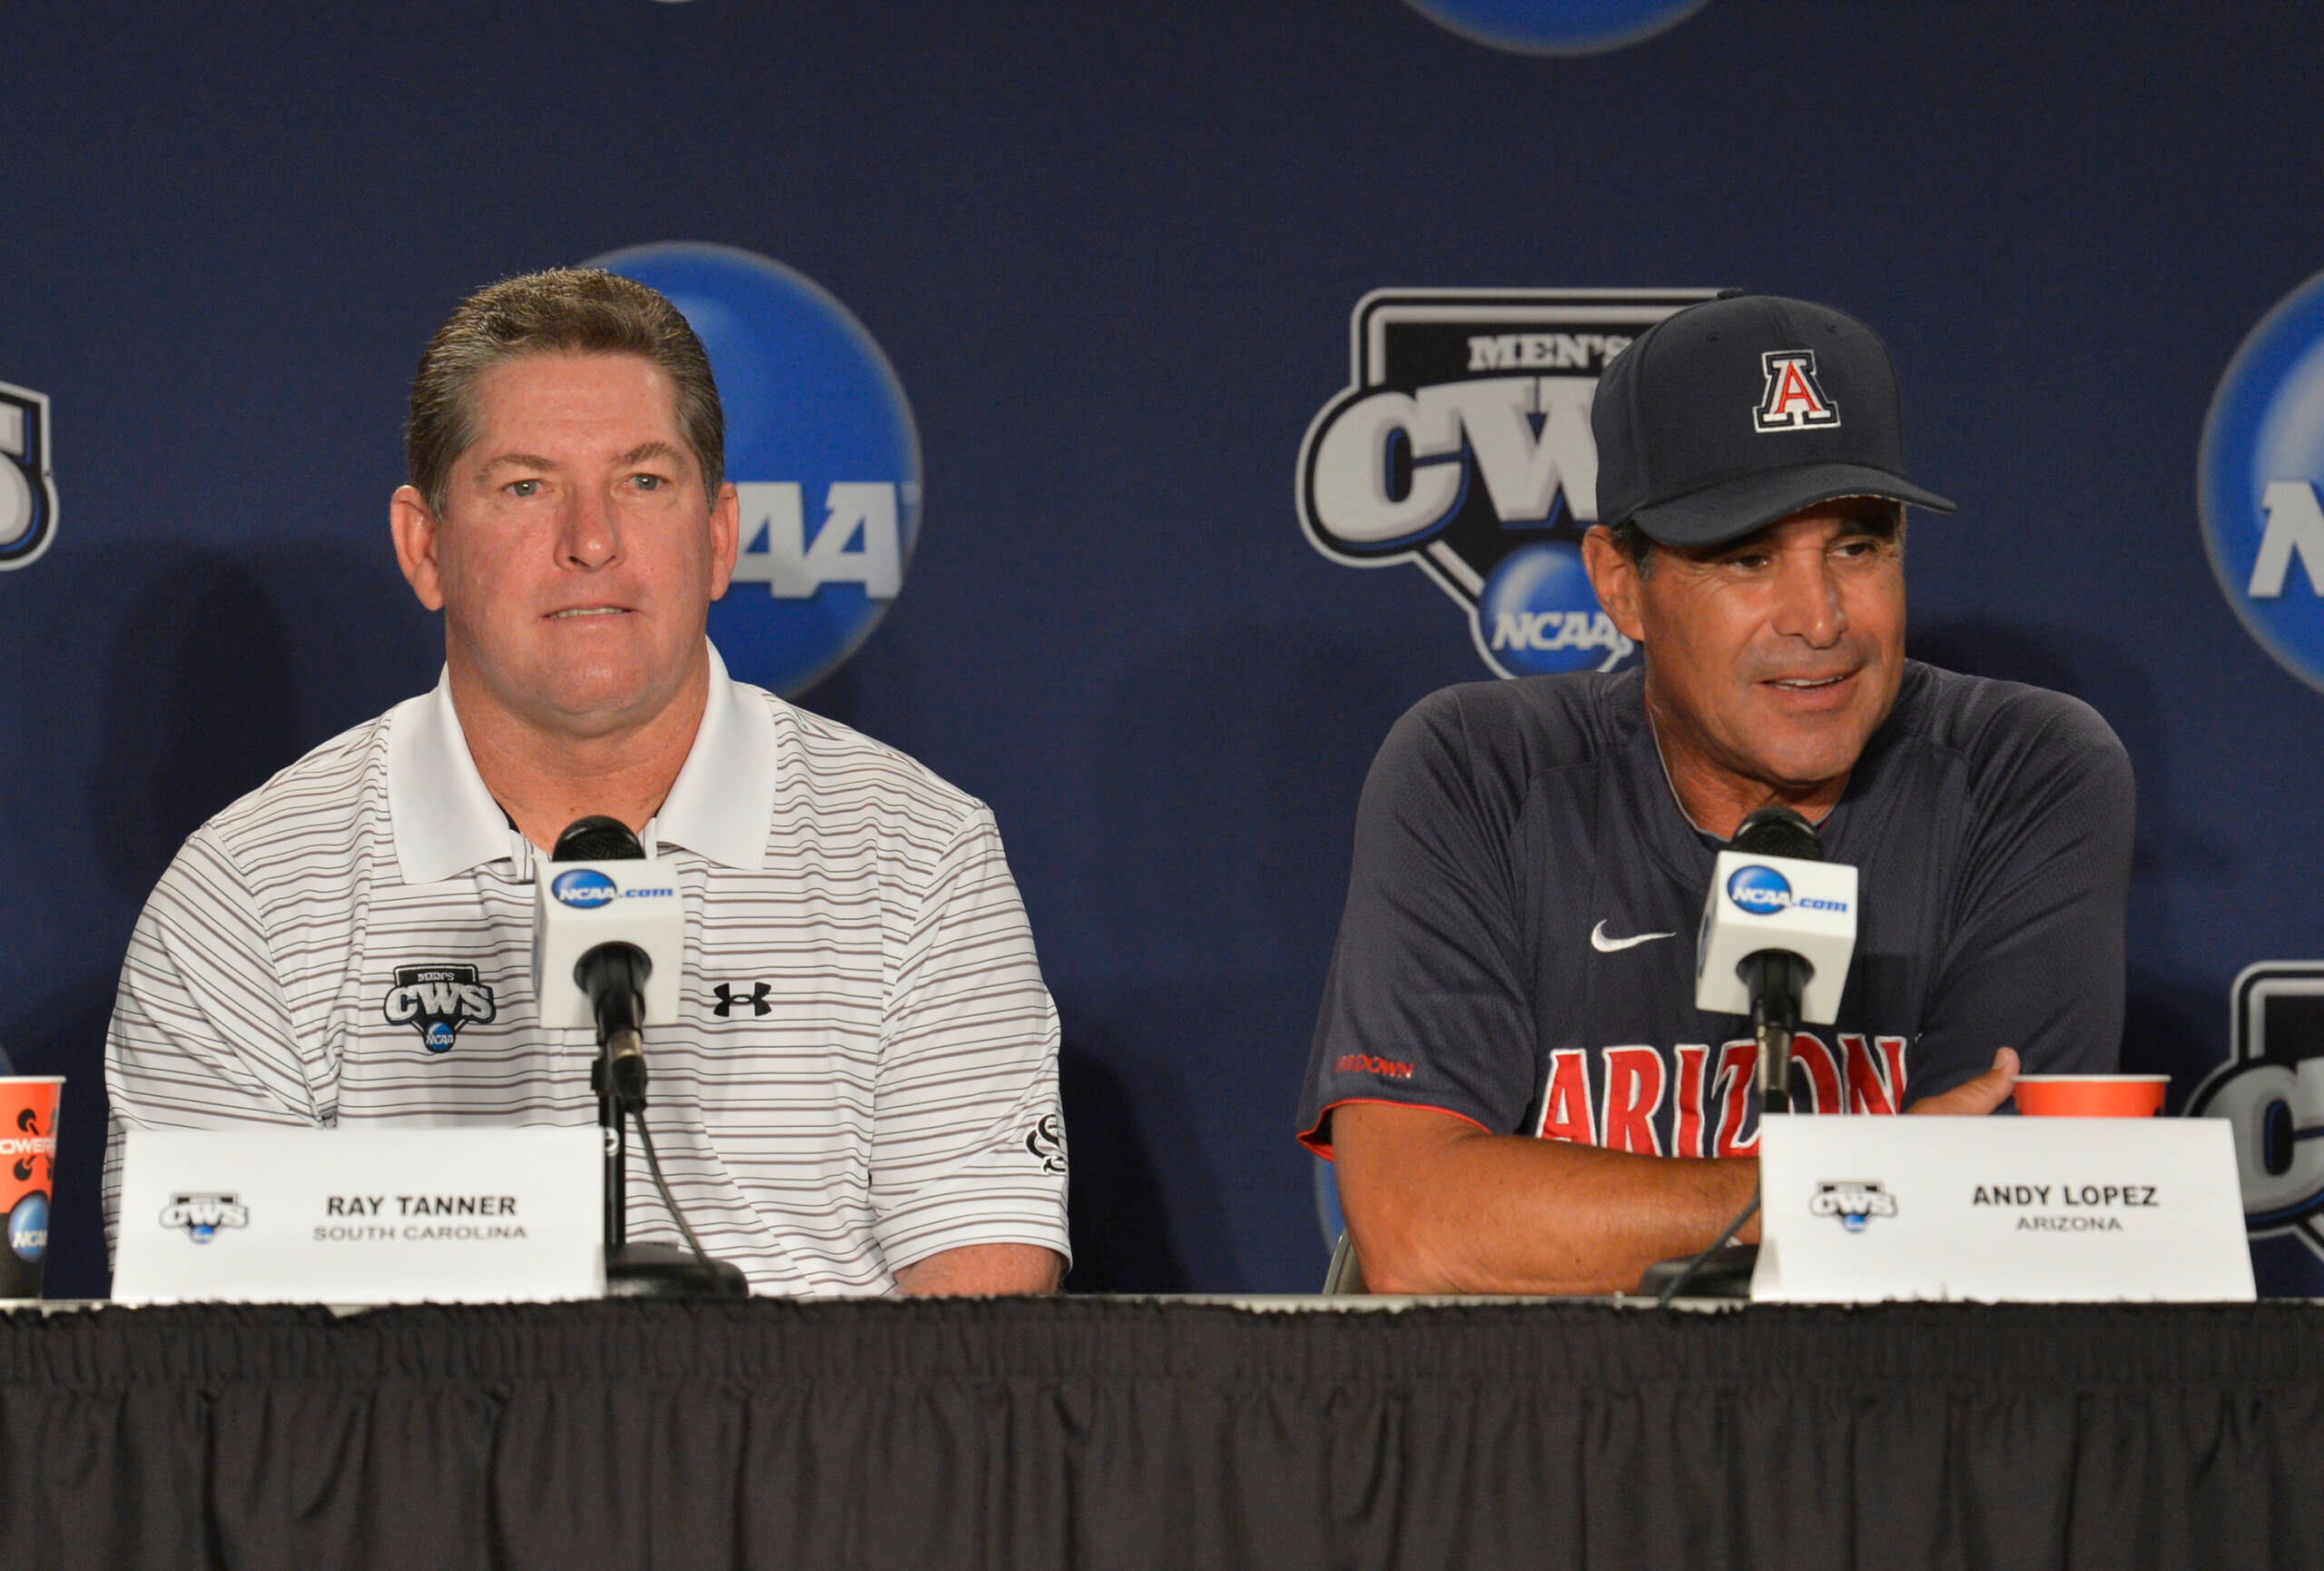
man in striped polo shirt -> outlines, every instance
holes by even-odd
[[[990,810],[897,752],[730,677],[705,634],[708,604],[725,590],[738,548],[738,497],[723,477],[723,420],[706,353],[679,312],[653,290],[603,272],[563,271],[507,281],[466,301],[429,343],[414,386],[407,438],[409,479],[390,504],[397,557],[420,601],[445,613],[447,667],[436,689],[325,744],[194,832],[149,900],[127,954],[107,1047],[111,1124],[103,1190],[109,1240],[116,1224],[121,1136],[127,1129],[401,1122],[585,1125],[595,1121],[593,1033],[541,1027],[530,972],[533,877],[561,829],[586,814],[612,815],[677,865],[688,915],[680,1018],[649,1024],[653,1130],[675,1197],[710,1253],[735,1262],[764,1294],[1054,1291],[1068,1253],[1055,1016]],[[634,1166],[628,1222],[633,1240],[677,1242],[669,1211]]]

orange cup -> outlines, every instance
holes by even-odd
[[[2018,1111],[2024,1115],[2077,1117],[2150,1117],[2162,1112],[2170,1078],[2166,1073],[2122,1073],[2119,1074],[2034,1074],[2018,1076],[2014,1092]]]
[[[34,1299],[40,1297],[49,1238],[58,1106],[63,1077],[53,1076],[0,1077],[0,1299]]]

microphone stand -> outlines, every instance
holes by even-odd
[[[643,985],[651,967],[650,958],[631,944],[608,944],[583,957],[581,970],[603,954],[597,985],[591,987],[600,1057],[592,1067],[591,1087],[597,1095],[605,1150],[604,1240],[607,1293],[615,1297],[748,1297],[747,1280],[738,1267],[693,1250],[652,1244],[633,1244],[626,1240],[626,1121],[634,1115],[642,1122],[646,1102],[647,1072],[642,1048]]]
[[[1802,994],[1813,973],[1802,957],[1784,951],[1764,950],[1747,956],[1738,968],[1750,993],[1752,1031],[1758,1048],[1758,1076],[1762,1114],[1789,1112],[1789,1072]]]
[[[1806,959],[1787,952],[1765,949],[1747,956],[1738,967],[1751,999],[1750,1023],[1758,1049],[1757,1080],[1762,1116],[1789,1112],[1789,1069],[1804,991],[1813,973]],[[1730,1242],[1760,1202],[1756,1192],[1749,1207],[1731,1222],[1718,1240],[1698,1255],[1657,1261],[1642,1277],[1640,1291],[1655,1297],[1659,1307],[1667,1308],[1680,1292],[1691,1289],[1696,1297],[1709,1299],[1747,1299],[1759,1252],[1758,1245]]]
[[[1750,1026],[1758,1049],[1756,1080],[1762,1116],[1790,1112],[1789,1079],[1793,1046],[1813,968],[1804,957],[1786,951],[1768,949],[1748,953],[1736,968],[1748,993]],[[1760,1204],[1756,1191],[1750,1206],[1736,1217],[1717,1240],[1699,1254],[1656,1262],[1643,1276],[1640,1291],[1656,1295],[1659,1306],[1667,1307],[1681,1290],[1692,1288],[1698,1297],[1723,1299],[1748,1298],[1759,1247],[1730,1242]],[[1795,809],[1779,804],[1763,806],[1746,815],[1729,844],[1730,850],[1821,863],[1826,855],[1817,830]]]

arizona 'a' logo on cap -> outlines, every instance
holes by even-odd
[[[1768,432],[1833,428],[1841,424],[1838,409],[1825,393],[1816,377],[1816,361],[1813,351],[1769,351],[1761,356],[1766,380],[1762,398],[1753,416],[1758,431]]]

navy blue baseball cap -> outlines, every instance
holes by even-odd
[[[1846,497],[1870,496],[1950,513],[1954,503],[1907,480],[1903,467],[1901,399],[1894,367],[1883,342],[1865,324],[1840,311],[1803,301],[1729,291],[1654,323],[1611,361],[1597,384],[1590,416],[1599,460],[1597,496],[1600,521],[1610,526],[1630,519],[1657,542],[1703,548],[1735,539],[1810,506]]]

